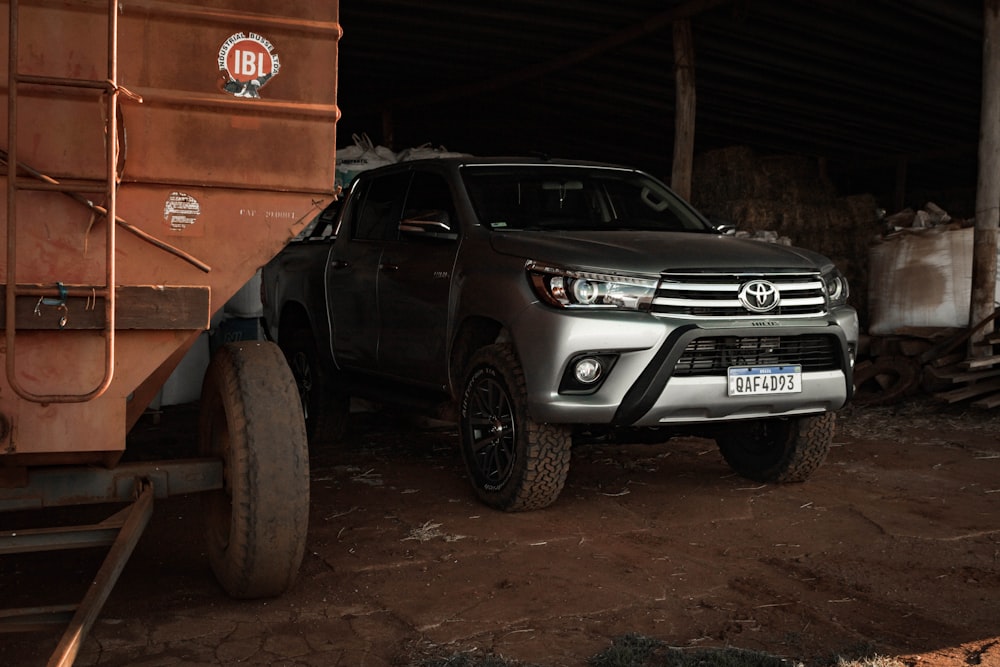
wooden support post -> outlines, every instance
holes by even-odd
[[[385,109],[382,113],[382,145],[394,150],[395,150],[394,126],[393,113],[391,109]]]
[[[897,159],[895,181],[894,206],[894,211],[902,211],[906,205],[906,191],[908,172],[908,159],[902,156]]]
[[[984,0],[982,96],[978,158],[978,173],[970,313],[970,326],[990,316],[995,310],[995,284],[997,268],[997,240],[1000,223],[1000,0]],[[973,334],[970,343],[969,356],[988,356],[992,354],[992,347],[981,344],[994,328],[992,324]]]
[[[673,22],[673,39],[675,82],[675,131],[671,183],[672,190],[685,199],[690,200],[693,163],[696,109],[695,58],[690,19],[682,18]]]

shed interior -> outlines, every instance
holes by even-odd
[[[360,132],[395,150],[426,144],[477,154],[542,153],[560,157],[599,159],[637,165],[669,180],[674,139],[675,93],[672,22],[686,18],[691,22],[695,55],[696,115],[695,154],[742,145],[762,156],[791,155],[813,158],[840,195],[872,193],[889,212],[908,206],[920,208],[933,193],[975,190],[983,44],[983,3],[930,0],[624,0],[615,4],[591,0],[514,0],[502,3],[455,3],[448,0],[366,0],[341,6],[340,103],[340,146]]]

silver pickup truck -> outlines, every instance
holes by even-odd
[[[572,441],[598,437],[626,442],[692,433],[715,439],[727,464],[744,476],[767,483],[804,481],[824,461],[834,435],[834,413],[850,399],[858,328],[856,312],[847,304],[848,284],[832,262],[815,252],[724,235],[656,178],[638,170],[606,164],[540,159],[448,158],[406,162],[362,173],[353,181],[345,198],[319,216],[312,228],[262,269],[265,331],[283,348],[299,385],[312,439],[335,438],[343,431],[351,396],[415,407],[460,423],[462,453],[475,493],[485,504],[508,512],[543,508],[556,500],[567,479]]]

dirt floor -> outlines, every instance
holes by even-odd
[[[566,489],[552,508],[526,514],[501,514],[476,503],[464,478],[453,428],[422,426],[379,413],[356,414],[347,444],[313,454],[311,531],[305,560],[293,591],[278,600],[240,602],[227,599],[213,579],[204,552],[197,497],[158,500],[151,523],[84,646],[77,665],[204,665],[255,664],[363,667],[418,665],[422,654],[478,650],[544,667],[581,667],[623,634],[638,633],[677,647],[741,647],[804,662],[807,667],[834,664],[836,657],[889,656],[919,667],[1000,666],[1000,414],[918,400],[897,407],[849,408],[841,414],[836,445],[824,466],[806,484],[762,486],[731,474],[711,440],[683,439],[662,444],[577,447]],[[48,603],[90,579],[95,553],[0,558],[0,606]],[[59,636],[56,631],[0,636],[0,665],[43,665]],[[182,445],[189,440],[190,408],[166,409],[158,425],[146,418],[131,437],[136,441]],[[0,521],[28,521],[31,515],[0,516]]]

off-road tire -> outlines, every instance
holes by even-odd
[[[804,482],[824,461],[832,444],[835,430],[835,413],[829,412],[823,414],[788,418],[776,418],[732,425],[719,431],[715,437],[723,457],[733,470],[742,476],[757,481],[771,483]]]
[[[571,432],[567,426],[534,422],[527,414],[526,388],[523,370],[511,345],[491,345],[480,350],[472,356],[465,375],[460,409],[461,449],[468,474],[477,497],[488,506],[508,512],[534,510],[547,507],[557,499],[565,484],[570,464]]]
[[[346,432],[350,409],[350,397],[336,386],[336,381],[322,365],[314,338],[308,329],[294,329],[280,344],[292,372],[301,401],[308,440],[311,445],[331,444],[340,441]]]
[[[306,546],[309,506],[309,470],[308,447],[299,397],[292,375],[279,348],[268,341],[226,344],[213,355],[203,383],[198,426],[199,447],[202,455],[221,458],[224,465],[224,489],[203,493],[202,506],[208,557],[217,579],[228,594],[237,598],[276,597],[289,589],[296,578]]]

